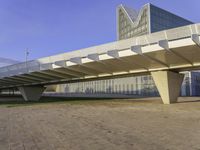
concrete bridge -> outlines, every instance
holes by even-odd
[[[187,26],[172,29],[154,33],[142,36],[119,41],[69,52],[26,62],[0,68],[0,89],[15,88],[17,87],[23,96],[25,100],[38,100],[45,89],[44,85],[49,85],[53,84],[78,82],[103,79],[146,74],[151,74],[154,80],[164,104],[168,104],[176,102],[180,92],[180,89],[184,76],[181,72],[186,71],[196,70],[200,69],[200,41],[199,37],[200,33],[200,24],[195,24]]]

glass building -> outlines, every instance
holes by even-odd
[[[145,5],[144,5],[139,12],[126,6],[122,5],[118,6],[117,10],[118,16],[117,14],[118,29],[117,27],[118,40],[121,40],[129,38],[143,35],[160,31],[168,29],[174,28],[191,24],[193,24],[193,22],[187,20],[163,9],[157,7],[149,3]]]
[[[147,4],[143,6],[139,12],[135,10],[123,5],[119,5],[117,8],[117,36],[118,40],[128,39],[132,37],[139,36],[156,32],[163,30],[174,28],[187,25],[192,24],[192,22],[185,19],[155,6],[151,4]],[[66,96],[71,94],[84,95],[95,95],[95,96],[99,95],[103,96],[107,94],[112,95],[119,95],[140,96],[158,96],[159,94],[152,78],[149,74],[146,76],[130,77],[114,79],[101,80],[76,83],[63,84],[56,87],[56,92],[66,94]],[[196,96],[200,95],[200,72],[184,72],[185,76],[184,81],[182,85],[181,94],[183,96]]]

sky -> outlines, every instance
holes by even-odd
[[[179,15],[196,23],[200,22],[199,8],[200,6],[200,0],[0,0],[0,57],[10,58],[21,61],[25,61],[25,53],[27,48],[29,52],[28,60],[30,60],[48,56],[97,45],[115,41],[116,39],[116,8],[120,3],[139,10],[145,3],[150,3]]]

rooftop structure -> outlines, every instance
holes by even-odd
[[[117,22],[118,26],[117,30],[118,40],[121,40],[129,38],[148,34],[164,30],[183,26],[191,24],[193,24],[193,22],[187,20],[174,14],[167,11],[149,3],[145,5],[144,5],[139,12],[133,9],[123,5],[119,5],[117,9]]]

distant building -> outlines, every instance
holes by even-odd
[[[122,5],[118,6],[117,11],[118,13],[117,18],[118,26],[117,30],[118,40],[126,39],[129,38],[148,34],[168,29],[174,28],[191,24],[193,24],[193,22],[187,20],[163,9],[157,7],[149,3],[145,5],[144,5],[140,11],[138,12],[135,10],[126,6]]]
[[[121,40],[148,34],[168,29],[174,28],[191,24],[193,24],[192,22],[185,19],[155,6],[151,4],[145,4],[139,12],[123,5],[118,6],[117,11],[117,36],[118,40]],[[59,85],[57,87],[57,92],[61,93],[65,93],[67,95],[73,94],[80,95],[86,95],[90,94],[103,95],[108,94],[113,96],[117,94],[123,95],[136,96],[157,96],[159,95],[153,80],[151,76],[150,75],[146,76],[130,77],[123,78],[103,80],[85,82],[65,84]],[[185,72],[185,78],[182,86],[181,95],[186,96],[196,96],[200,95],[200,72]]]
[[[185,78],[182,85],[181,94],[183,96],[200,96],[200,72],[198,71],[195,71],[191,72],[186,72],[185,74]]]

